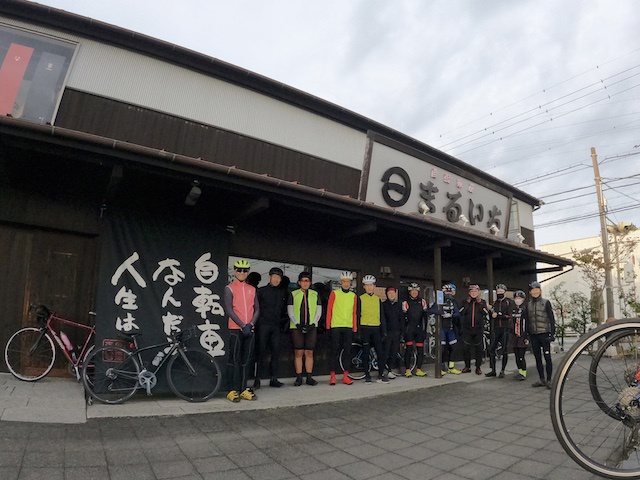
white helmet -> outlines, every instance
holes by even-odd
[[[342,271],[340,275],[340,280],[347,279],[351,280],[353,279],[353,275],[351,271]]]
[[[366,285],[367,284],[375,284],[376,282],[376,278],[372,275],[365,275],[362,280],[362,283]]]

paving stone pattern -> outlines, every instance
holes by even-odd
[[[307,480],[376,479],[452,479],[521,479],[582,480],[595,478],[579,467],[565,454],[555,437],[548,413],[549,391],[530,387],[531,381],[520,383],[507,378],[470,383],[458,383],[417,391],[402,392],[372,398],[298,407],[166,417],[111,418],[91,419],[82,425],[3,422],[0,426],[0,480],[76,480],[216,479],[233,480],[238,479],[273,480],[299,478]]]

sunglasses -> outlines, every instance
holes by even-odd
[[[246,273],[250,271],[249,270],[248,268],[236,268],[235,270],[238,272],[242,273]]]

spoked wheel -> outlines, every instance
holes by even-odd
[[[188,350],[183,352],[184,358],[179,350],[169,361],[167,369],[167,379],[170,387],[176,396],[191,402],[203,402],[214,396],[218,392],[221,382],[221,370],[216,360],[209,354],[200,350]]]
[[[103,403],[110,404],[116,404],[123,403],[134,395],[139,386],[139,379],[140,367],[138,361],[128,351],[118,347],[109,346],[97,349],[85,357],[83,364],[82,378],[85,389],[91,397]]]
[[[26,381],[35,381],[40,379],[47,375],[51,370],[54,364],[56,356],[55,346],[53,341],[50,336],[41,329],[33,327],[28,327],[17,331],[11,337],[6,345],[4,354],[5,362],[9,370],[16,378]]]
[[[359,380],[364,378],[366,374],[366,367],[364,364],[364,357],[362,345],[353,341],[350,351],[343,349],[340,354],[339,359],[340,366],[343,371],[347,371],[350,378],[354,380]]]
[[[581,338],[566,354],[555,374],[551,395],[551,413],[554,430],[565,451],[579,464],[588,471],[607,478],[616,479],[640,478],[640,319],[625,319],[604,324]]]
[[[417,355],[416,348],[410,347],[411,349],[409,361],[410,367],[409,369],[413,372],[415,371],[417,364]],[[400,354],[399,363],[402,367],[403,373],[406,366],[405,364],[406,348],[406,343],[402,342],[400,346]]]

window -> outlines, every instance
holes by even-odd
[[[59,102],[70,65],[77,46],[72,43],[38,34],[0,25],[0,115],[6,115],[42,123],[52,123],[54,114]]]

